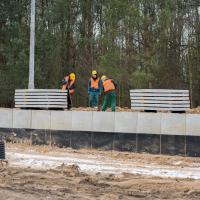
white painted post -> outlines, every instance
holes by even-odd
[[[30,89],[34,89],[34,63],[35,51],[34,53],[35,49],[35,0],[31,0],[31,16],[30,33],[30,46],[29,63],[29,81],[28,88]]]

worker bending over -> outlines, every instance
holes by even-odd
[[[102,111],[104,111],[109,107],[111,106],[112,111],[115,112],[116,108],[116,89],[117,85],[116,82],[111,79],[109,79],[105,76],[102,76],[101,79],[103,83],[104,97],[102,109]]]
[[[93,108],[98,108],[99,100],[99,96],[101,95],[102,91],[102,81],[99,79],[98,74],[96,70],[93,70],[92,72],[92,76],[88,82],[88,86],[89,100],[89,106]]]
[[[72,96],[75,90],[75,82],[76,76],[75,78],[75,73],[70,73],[69,75],[65,76],[65,77],[62,81],[62,90],[66,90],[68,91],[67,98],[68,106],[68,110],[70,110],[72,106]]]

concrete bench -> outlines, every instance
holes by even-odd
[[[19,90],[15,90],[15,108],[36,108],[45,109],[52,108],[57,109],[55,108],[62,109],[66,109],[67,107],[67,91],[63,91],[58,89],[17,89]]]
[[[130,89],[131,107],[132,109],[146,111],[167,111],[182,112],[190,109],[190,99],[189,90],[183,90],[163,89],[132,89],[131,91]]]

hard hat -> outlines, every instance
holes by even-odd
[[[97,75],[97,71],[95,70],[93,70],[92,73],[92,75]]]
[[[103,81],[108,78],[104,75],[101,77],[102,82]]]
[[[75,73],[70,73],[69,77],[70,75],[70,79],[75,80],[75,76],[76,78]]]

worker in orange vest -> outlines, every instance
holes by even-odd
[[[75,73],[70,73],[69,75],[65,76],[65,77],[62,81],[62,90],[67,90],[68,94],[67,92],[68,109],[69,110],[71,109],[72,105],[72,96],[75,90],[75,80],[76,78]]]
[[[106,77],[107,76],[102,76],[101,79],[103,83],[104,98],[103,102],[102,111],[106,111],[107,108],[111,106],[112,111],[115,112],[116,108],[116,89],[117,85],[115,81]]]
[[[100,94],[101,96],[102,90],[102,82],[100,78],[99,79],[98,74],[96,70],[93,70],[92,73],[92,77],[89,79],[88,84],[89,101],[89,106],[93,108],[98,108],[99,98]]]

